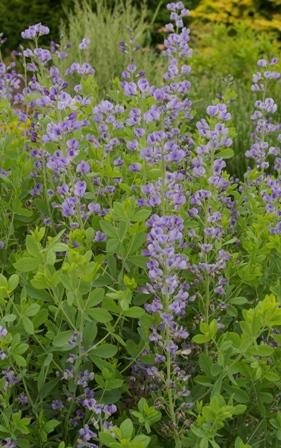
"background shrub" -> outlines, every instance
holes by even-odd
[[[7,48],[11,51],[17,48],[22,41],[20,33],[30,25],[41,22],[50,28],[50,34],[42,39],[41,44],[49,45],[50,40],[58,40],[59,36],[59,24],[61,19],[65,18],[64,7],[71,8],[72,4],[72,0],[32,0],[32,2],[25,0],[1,0],[0,5],[0,29],[8,38],[8,43]]]
[[[229,25],[241,22],[243,19],[249,28],[257,30],[275,31],[279,34],[281,30],[281,24],[280,20],[281,16],[281,4],[280,0],[244,0],[240,1],[234,0],[221,0],[217,1],[207,0],[201,0],[195,10],[191,12],[191,16],[195,19],[207,21],[214,23],[223,23]]]

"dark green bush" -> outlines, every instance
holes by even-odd
[[[23,42],[22,41],[20,33],[29,26],[40,22],[44,25],[50,27],[50,34],[41,39],[41,44],[49,45],[50,40],[57,40],[59,37],[59,28],[60,20],[65,18],[64,7],[71,8],[72,4],[72,0],[1,0],[0,5],[0,31],[5,33],[5,35],[8,39],[8,43],[5,48],[12,50],[17,49],[19,44]]]

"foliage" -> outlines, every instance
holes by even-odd
[[[72,4],[72,0],[32,0],[32,2],[28,2],[25,0],[1,0],[0,5],[0,31],[5,33],[8,38],[8,48],[11,50],[18,49],[18,47],[21,42],[20,32],[26,28],[32,23],[36,23],[42,21],[44,25],[49,27],[51,31],[51,35],[47,38],[42,40],[44,45],[49,45],[50,40],[57,40],[59,37],[59,28],[61,19],[65,19],[64,8],[71,8]]]
[[[205,25],[202,31],[202,23],[197,29],[194,23],[190,26],[195,37],[195,47],[193,57],[193,70],[196,76],[205,76],[209,78],[219,75],[224,76],[231,74],[236,79],[248,80],[248,86],[250,85],[252,74],[255,69],[256,61],[262,57],[270,59],[274,56],[280,56],[280,43],[269,34],[265,32],[256,32],[251,29],[243,22],[239,22],[227,27],[224,23],[220,23],[209,25]]]
[[[205,20],[210,21],[213,23],[222,23],[228,25],[237,24],[242,21],[245,22],[245,26],[248,28],[260,31],[274,31],[280,33],[281,29],[280,24],[281,4],[280,0],[257,0],[222,0],[218,1],[208,0],[200,0],[199,4],[195,10],[191,11],[191,17],[197,20]]]
[[[217,92],[204,111],[200,102],[191,102],[190,67],[185,63],[192,55],[189,45],[189,32],[183,25],[188,13],[179,1],[168,5],[176,30],[170,25],[163,56],[168,58],[168,66],[158,86],[151,85],[135,62],[142,52],[134,40],[120,40],[120,49],[127,61],[120,78],[113,79],[107,99],[97,100],[98,85],[92,65],[84,60],[92,42],[84,36],[75,44],[80,50],[76,61],[64,68],[68,49],[52,45],[52,53],[39,47],[39,37],[49,32],[40,23],[25,30],[22,37],[34,40],[30,48],[24,48],[19,56],[25,75],[19,77],[13,66],[1,63],[0,132],[0,306],[0,444],[5,448],[78,448],[117,447],[138,448],[273,448],[281,443],[280,377],[281,371],[281,265],[280,154],[281,128],[271,88],[281,76],[277,71],[277,59],[260,59],[248,96],[240,101],[253,101],[245,110],[254,126],[245,153],[252,166],[240,180],[230,177],[226,164],[234,155],[233,143],[246,117],[234,120],[239,90],[229,76],[220,85],[213,82],[203,87]],[[65,92],[71,75],[77,79],[73,94]],[[203,94],[202,86],[193,80],[196,97]],[[21,93],[16,93],[21,79],[27,86]]]

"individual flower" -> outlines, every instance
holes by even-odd
[[[86,50],[88,47],[90,43],[90,40],[86,38],[83,38],[81,43],[79,44],[79,48],[82,50]]]

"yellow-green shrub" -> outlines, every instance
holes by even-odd
[[[201,21],[206,20],[214,23],[233,24],[244,21],[248,28],[257,30],[274,31],[281,32],[281,0],[275,0],[259,1],[255,0],[201,0],[199,4],[195,10],[191,11],[190,16]]]

